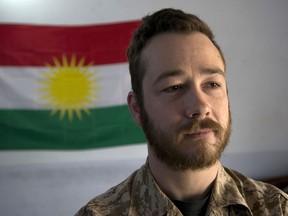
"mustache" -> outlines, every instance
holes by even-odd
[[[190,133],[194,133],[201,129],[211,129],[215,131],[216,133],[220,132],[224,130],[222,126],[220,124],[209,118],[204,118],[206,119],[199,120],[195,120],[183,126],[179,129],[179,133],[186,134]]]

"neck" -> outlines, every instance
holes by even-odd
[[[180,171],[174,171],[170,169],[167,165],[160,161],[156,156],[153,151],[148,150],[149,154],[148,160],[151,171],[157,183],[163,192],[171,199],[182,201],[188,201],[192,199],[198,198],[202,198],[206,196],[213,186],[213,183],[216,177],[220,165],[219,161],[210,167],[205,169],[196,171],[192,170]]]

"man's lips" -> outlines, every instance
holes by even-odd
[[[214,135],[214,132],[216,132],[212,129],[200,129],[196,131],[191,133],[187,133],[186,136],[188,136],[192,138],[205,138],[209,136]]]

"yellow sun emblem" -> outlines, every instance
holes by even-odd
[[[82,118],[81,110],[82,111],[89,115],[90,113],[88,107],[94,104],[92,100],[94,98],[98,98],[98,96],[95,92],[99,89],[96,84],[99,80],[94,78],[95,72],[89,72],[92,62],[84,66],[85,58],[81,58],[77,65],[75,54],[72,56],[70,62],[69,62],[67,58],[64,54],[62,57],[62,64],[57,58],[53,58],[54,66],[47,64],[46,65],[50,71],[42,72],[44,79],[39,82],[44,86],[38,90],[43,93],[43,97],[39,99],[46,102],[46,107],[52,108],[51,116],[59,111],[61,120],[67,115],[70,121],[72,121],[75,113],[79,120],[83,119]]]

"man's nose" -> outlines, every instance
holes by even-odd
[[[187,118],[196,118],[203,119],[209,116],[211,112],[211,109],[209,99],[207,95],[200,89],[193,88],[195,89],[191,89],[191,91],[187,93],[187,97],[185,97],[185,114]]]

